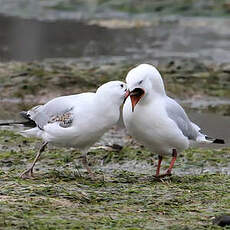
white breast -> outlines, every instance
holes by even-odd
[[[158,154],[171,154],[173,147],[179,151],[180,151],[188,147],[189,143],[187,139],[183,134],[178,128],[176,124],[170,119],[168,117],[165,110],[161,100],[156,100],[147,105],[138,103],[135,108],[133,113],[131,107],[131,102],[129,97],[124,106],[123,114],[124,120],[125,125],[129,133],[136,139],[147,147],[154,152]]]

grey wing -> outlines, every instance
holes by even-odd
[[[67,101],[65,101],[64,97],[60,97],[53,100],[44,105],[37,106],[28,111],[27,114],[31,120],[33,120],[40,129],[43,129],[46,124],[51,123],[58,122],[61,127],[70,127],[72,123],[73,119],[73,113],[72,115],[73,105]]]
[[[200,129],[197,125],[190,121],[187,115],[183,109],[176,101],[169,97],[167,98],[166,107],[166,111],[169,117],[176,123],[178,127],[182,132],[184,136],[188,137],[188,139],[192,140],[196,140],[197,136],[199,135],[199,131]]]

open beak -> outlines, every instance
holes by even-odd
[[[134,109],[136,105],[143,96],[144,96],[145,92],[143,89],[139,88],[135,88],[134,90],[129,93],[131,99],[132,107],[132,112],[134,112]]]

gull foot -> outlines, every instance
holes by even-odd
[[[90,171],[91,172],[88,171],[89,176],[92,181],[95,181],[96,179],[96,178],[95,174]]]
[[[102,174],[99,175],[94,173],[88,173],[87,178],[93,182],[104,182],[105,180],[105,175],[104,174],[100,175]]]
[[[30,168],[26,170],[20,174],[20,178],[25,179],[35,178],[34,177],[33,170],[34,169]]]
[[[166,172],[166,173],[159,175],[155,175],[154,178],[158,180],[160,180],[166,177],[171,177],[172,176],[171,172]]]

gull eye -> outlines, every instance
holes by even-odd
[[[142,84],[143,80],[142,80],[138,82],[139,85]]]
[[[120,87],[123,88],[124,86],[124,84],[120,84]]]

